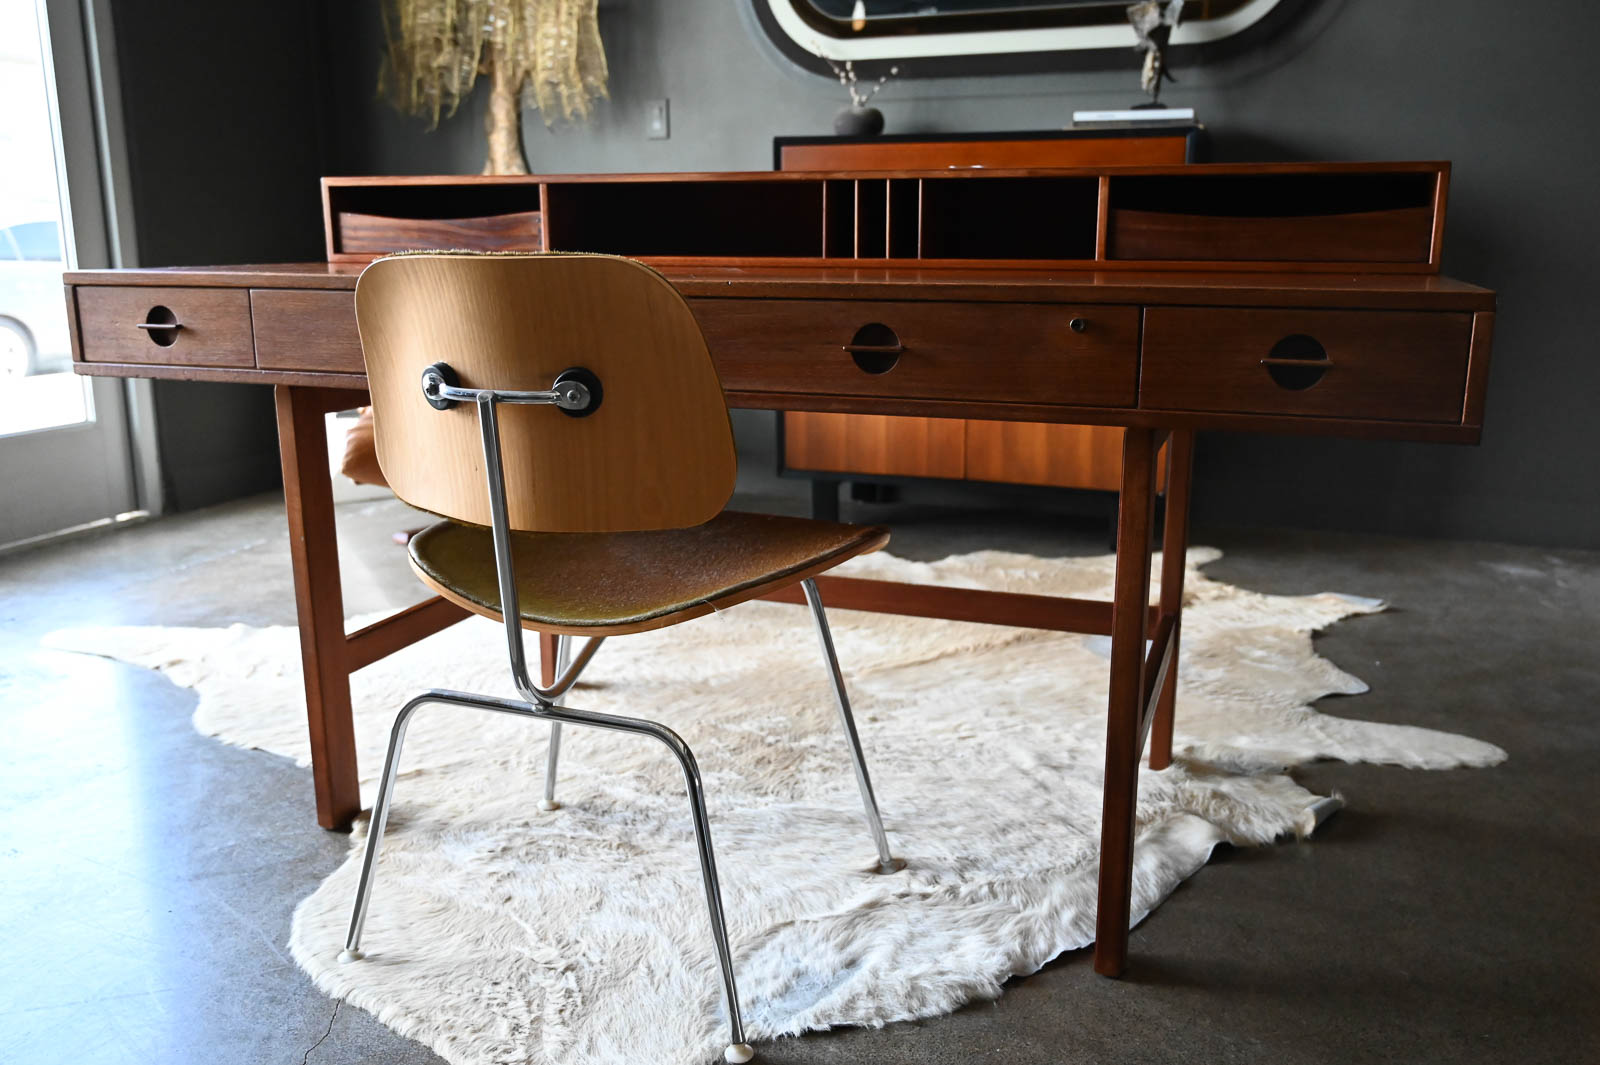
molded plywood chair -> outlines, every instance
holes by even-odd
[[[585,255],[479,255],[450,253],[400,256],[375,261],[360,277],[355,300],[376,422],[377,453],[384,475],[400,499],[445,518],[410,540],[411,563],[421,580],[454,603],[505,623],[511,673],[520,701],[435,689],[407,703],[394,723],[343,959],[359,961],[361,936],[407,724],[422,704],[445,703],[544,720],[551,724],[545,807],[550,810],[563,722],[655,737],[677,758],[685,777],[710,921],[730,1021],[729,1062],[748,1060],[699,768],[689,746],[666,725],[649,720],[589,712],[562,704],[605,638],[674,624],[801,582],[815,623],[882,872],[899,868],[888,848],[814,576],[888,541],[885,529],[723,511],[735,479],[735,454],[725,399],[697,324],[681,296],[657,273],[630,259]],[[522,637],[524,627],[560,635],[557,677],[546,689],[529,679]],[[590,637],[568,663],[571,636]]]

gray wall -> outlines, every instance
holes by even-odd
[[[1450,159],[1455,165],[1445,250],[1445,272],[1499,290],[1500,306],[1484,443],[1480,448],[1306,439],[1255,440],[1219,433],[1203,438],[1196,518],[1211,522],[1305,526],[1600,547],[1600,479],[1587,461],[1582,406],[1600,395],[1600,364],[1594,341],[1600,317],[1589,294],[1590,258],[1600,219],[1592,186],[1598,153],[1590,57],[1600,24],[1595,5],[1578,1],[1530,6],[1486,1],[1442,6],[1417,0],[1327,0],[1302,4],[1282,29],[1254,48],[1216,62],[1179,61],[1171,102],[1194,105],[1211,131],[1215,159]],[[766,41],[744,0],[611,0],[602,7],[602,29],[611,63],[611,98],[588,125],[547,130],[535,113],[525,123],[530,166],[547,172],[767,168],[773,134],[826,133],[841,97],[838,85],[792,66]],[[329,162],[343,173],[474,172],[482,165],[481,98],[433,134],[387,109],[371,95],[379,43],[371,5],[340,5],[329,12],[337,136]],[[878,97],[891,132],[1039,129],[1062,125],[1074,108],[1123,105],[1137,97],[1132,55],[1124,68],[1009,77],[901,79]],[[672,139],[644,139],[644,101],[671,98]],[[763,445],[741,418],[745,446]]]
[[[322,251],[318,181],[323,168],[319,115],[325,91],[319,21],[311,0],[118,0],[112,11],[129,160],[128,181],[139,262],[143,266],[320,259]],[[156,427],[167,509],[185,510],[269,489],[279,483],[275,419],[270,388],[161,380],[155,384]]]
[[[1401,0],[1324,0],[1302,3],[1280,31],[1246,52],[1216,61],[1180,60],[1170,100],[1198,107],[1219,159],[1449,159],[1455,162],[1445,271],[1499,290],[1501,301],[1484,444],[1480,448],[1283,438],[1265,441],[1211,433],[1202,442],[1196,517],[1203,522],[1306,526],[1600,547],[1600,479],[1586,460],[1580,406],[1600,393],[1600,364],[1593,339],[1600,317],[1588,292],[1588,262],[1600,215],[1589,189],[1597,157],[1590,57],[1600,16],[1582,0],[1531,6],[1486,1],[1449,5]],[[611,96],[590,124],[547,131],[536,114],[525,122],[531,166],[548,172],[762,168],[769,166],[771,135],[825,132],[841,99],[839,86],[782,60],[755,25],[746,0],[605,0],[601,20],[612,68]],[[373,96],[380,39],[374,2],[322,5],[327,87],[324,168],[331,173],[477,172],[483,159],[481,93],[436,132],[395,114]],[[1011,77],[912,79],[893,83],[879,98],[892,132],[1045,129],[1065,123],[1075,107],[1124,105],[1136,97],[1131,55],[1124,67]],[[247,227],[299,234],[316,214],[302,181],[304,166],[284,166],[218,212],[202,190],[172,200],[187,211],[194,196],[206,210],[189,228]],[[299,68],[306,50],[292,40],[264,41],[303,17],[298,3],[252,23],[249,43],[255,56],[287,55],[285,70],[305,85],[317,79]],[[664,96],[672,100],[672,139],[644,139],[644,101]],[[301,124],[283,135],[303,147],[318,120],[315,100],[301,112],[270,108],[265,122]],[[768,446],[765,417],[740,418],[745,447]],[[261,114],[235,104],[232,110],[259,143]],[[237,205],[269,201],[283,208],[253,221]],[[222,256],[225,250],[196,232],[182,247]],[[260,60],[225,54],[212,63],[216,70]],[[1073,66],[1115,64],[1117,56],[1101,56]]]

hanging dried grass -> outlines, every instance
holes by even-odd
[[[527,107],[538,109],[548,126],[559,120],[587,119],[594,101],[607,96],[607,65],[597,23],[597,0],[382,0],[382,10],[387,49],[378,88],[401,112],[427,118],[432,129],[442,117],[450,117],[469,92],[491,53]]]

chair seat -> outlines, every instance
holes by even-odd
[[[727,511],[701,525],[683,529],[614,533],[512,533],[512,549],[523,625],[540,631],[581,635],[615,635],[663,627],[735,605],[824,571],[854,556],[882,548],[890,536],[885,528]],[[445,598],[480,615],[500,618],[499,596],[491,531],[444,520],[417,533],[409,543],[411,563],[420,578]]]

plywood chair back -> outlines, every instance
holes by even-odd
[[[573,417],[552,406],[498,406],[510,528],[530,532],[606,532],[689,527],[714,518],[732,494],[737,462],[725,397],[698,325],[682,297],[658,273],[633,260],[601,255],[443,253],[382,258],[364,270],[356,288],[356,309],[374,411],[377,458],[388,483],[403,501],[454,520],[491,525],[478,416],[472,402],[441,411],[429,404],[420,386],[425,368],[444,361],[457,373],[461,388],[544,391],[568,368],[585,367],[601,380],[601,405],[585,417]]]

